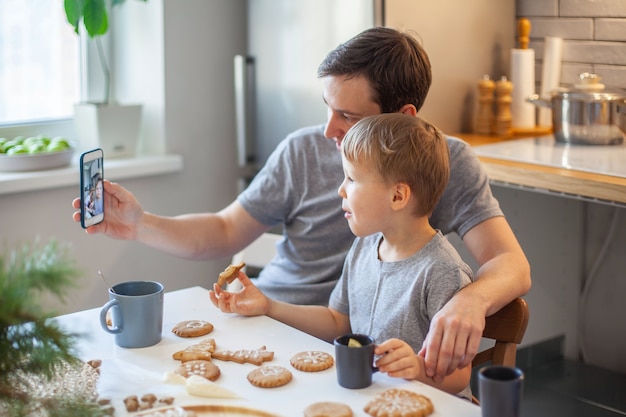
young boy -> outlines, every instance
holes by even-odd
[[[348,131],[341,146],[344,179],[339,189],[343,209],[351,231],[357,236],[347,256],[341,277],[331,294],[328,307],[294,305],[270,299],[254,286],[244,273],[238,274],[244,288],[238,293],[225,292],[216,284],[210,294],[212,303],[223,311],[247,315],[266,315],[327,341],[349,332],[369,334],[379,342],[374,353],[381,356],[375,365],[390,376],[418,380],[462,397],[471,398],[469,386],[471,366],[456,370],[438,382],[426,375],[423,357],[418,355],[433,316],[459,289],[472,282],[472,272],[441,233],[430,226],[429,217],[447,184],[449,176],[449,159],[447,143],[441,132],[420,118],[399,113],[389,113],[363,118]]]

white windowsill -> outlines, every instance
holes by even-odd
[[[73,161],[72,165],[62,168],[49,170],[25,172],[0,172],[0,195],[48,189],[67,186],[79,186],[79,170],[77,161]],[[183,160],[181,155],[166,155],[162,156],[147,156],[125,159],[110,159],[105,161],[105,179],[116,181],[123,179],[151,176],[182,171],[183,165]]]

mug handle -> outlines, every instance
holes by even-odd
[[[100,323],[102,328],[107,332],[113,334],[118,334],[122,332],[123,323],[123,319],[121,316],[119,325],[109,328],[106,322],[106,317],[107,313],[110,309],[119,305],[119,301],[115,299],[112,299],[105,304],[102,308],[100,312]]]

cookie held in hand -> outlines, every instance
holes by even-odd
[[[221,287],[225,284],[229,284],[233,282],[237,277],[240,270],[245,267],[246,264],[243,262],[235,265],[229,265],[224,271],[220,273],[217,282],[217,286]]]

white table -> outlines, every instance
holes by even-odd
[[[212,305],[204,288],[195,287],[165,293],[163,333],[162,341],[150,348],[128,349],[116,347],[113,336],[103,331],[99,324],[99,308],[70,314],[56,318],[61,326],[71,331],[86,334],[78,342],[79,357],[84,360],[101,359],[102,363],[98,386],[99,397],[112,399],[116,409],[116,416],[123,416],[127,414],[121,400],[129,395],[142,395],[149,392],[158,396],[169,395],[176,397],[174,405],[211,404],[226,404],[259,409],[285,417],[300,416],[307,405],[319,401],[340,401],[351,406],[355,416],[367,416],[362,407],[376,394],[392,387],[402,387],[425,395],[432,400],[435,410],[433,416],[480,416],[480,409],[475,405],[421,383],[407,381],[376,373],[371,386],[365,389],[351,390],[340,387],[336,381],[335,367],[317,373],[305,373],[292,368],[288,361],[296,353],[307,350],[321,350],[335,355],[332,345],[267,317],[246,317],[224,314]],[[293,372],[293,380],[285,386],[269,389],[253,387],[245,377],[256,365],[214,360],[222,372],[216,383],[238,394],[239,398],[219,399],[190,396],[183,386],[164,383],[164,375],[178,367],[180,363],[172,358],[172,354],[206,338],[214,338],[218,349],[254,349],[264,345],[276,354],[269,364],[285,366]],[[178,322],[191,319],[206,320],[214,325],[214,332],[200,338],[183,339],[171,333],[171,328]]]

